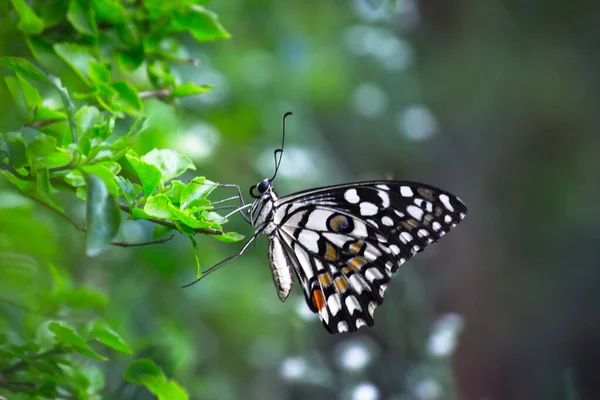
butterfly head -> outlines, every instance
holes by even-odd
[[[272,179],[266,178],[261,181],[255,185],[253,185],[250,189],[250,195],[254,198],[259,198],[272,188]]]

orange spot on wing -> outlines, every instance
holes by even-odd
[[[325,300],[322,293],[319,289],[314,289],[313,292],[313,303],[319,312],[320,311],[325,307]]]
[[[328,241],[326,244],[326,251],[324,255],[324,258],[329,261],[335,261],[337,258],[337,253],[334,247]]]
[[[340,293],[342,293],[347,289],[349,285],[345,278],[337,277],[334,281],[336,287]]]
[[[327,273],[324,274],[319,276],[319,282],[322,286],[326,286],[331,284],[331,276]]]
[[[366,259],[362,257],[358,256],[348,261],[348,266],[355,270],[356,272],[360,272],[360,268],[367,263]]]
[[[364,245],[364,242],[361,240],[359,240],[357,241],[349,247],[350,252],[354,254],[357,254],[361,249]]]

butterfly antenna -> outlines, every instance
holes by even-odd
[[[282,142],[281,147],[275,150],[274,153],[275,167],[275,171],[273,176],[270,180],[270,182],[274,180],[277,174],[279,167],[281,163],[284,146],[285,138],[286,120],[288,116],[293,115],[293,113],[288,111],[284,114],[283,119],[282,138]]]

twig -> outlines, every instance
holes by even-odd
[[[29,360],[22,360],[8,367],[0,372],[4,377],[8,376],[14,373],[20,369],[26,366],[29,362],[41,359],[52,356],[57,355],[63,352],[63,348],[60,346],[56,346],[51,349],[44,352],[39,353],[29,357]]]
[[[3,303],[8,305],[22,310],[28,312],[32,313],[37,315],[50,317],[52,315],[45,314],[41,312],[31,309],[26,306],[8,299],[0,297],[0,303]]]
[[[6,170],[16,177],[16,178],[27,181],[30,181],[35,179],[33,176],[25,175],[20,174],[19,172],[10,165],[2,162],[0,162],[0,169]]]
[[[46,208],[56,213],[72,225],[79,231],[85,232],[85,227],[83,223],[80,224],[76,222],[71,218],[67,215],[59,210],[56,209],[42,200],[34,196],[28,195],[24,193],[22,193],[22,194],[40,204]]]
[[[56,118],[54,119],[48,119],[35,121],[30,124],[31,127],[37,129],[41,128],[54,123],[60,122],[66,120],[63,118]]]
[[[142,99],[154,97],[162,98],[171,96],[171,92],[168,89],[158,89],[154,90],[144,91],[138,93],[139,97]]]
[[[167,242],[174,238],[175,234],[171,234],[171,235],[165,238],[156,240],[139,243],[116,242],[111,242],[111,245],[121,247],[127,248],[128,247],[139,247],[149,245],[158,244],[162,244]]]

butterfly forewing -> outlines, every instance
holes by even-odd
[[[274,234],[283,242],[292,266],[303,288],[307,304],[312,311],[318,313],[325,327],[332,333],[357,330],[361,325],[373,325],[374,309],[383,302],[383,295],[392,274],[403,263],[429,244],[436,241],[464,218],[467,210],[460,200],[449,193],[428,185],[410,182],[376,181],[334,186],[302,192],[278,199],[275,203],[274,223],[276,227]]]

